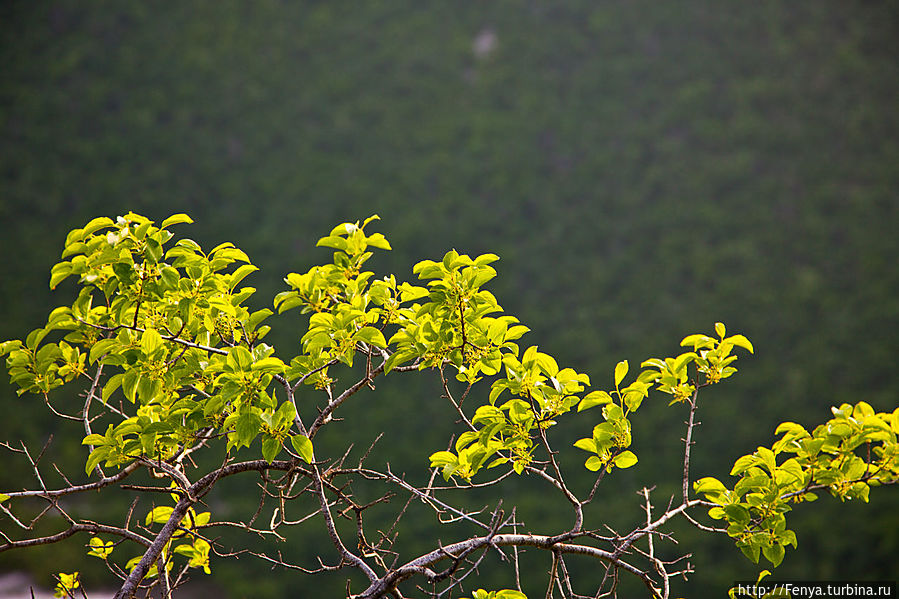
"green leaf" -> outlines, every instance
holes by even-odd
[[[637,390],[633,391],[627,392],[624,395],[624,401],[629,410],[633,411],[637,410],[640,406],[643,400],[646,395],[644,392]]]
[[[716,322],[715,325],[715,330],[717,335],[723,340],[726,334],[726,328],[724,324],[720,322]]]
[[[574,446],[578,448],[592,453],[596,453],[596,443],[594,439],[590,438],[584,438],[580,439],[574,443]]]
[[[501,457],[495,459],[488,464],[487,469],[490,469],[509,462],[509,458]],[[514,469],[514,464],[513,467]]]
[[[151,220],[140,223],[136,228],[133,229],[133,233],[134,237],[140,240],[144,240],[152,224]]]
[[[483,284],[496,277],[497,273],[492,267],[487,266],[478,268],[473,279],[472,278],[471,284],[473,288],[480,288]]]
[[[267,357],[256,361],[252,366],[252,371],[258,371],[282,374],[286,368],[285,364],[279,359],[275,357]]]
[[[230,275],[229,284],[229,289],[232,290],[247,276],[252,273],[259,270],[259,268],[251,264],[244,264],[239,267]]]
[[[74,597],[74,590],[80,588],[80,583],[79,572],[76,571],[71,574],[67,574],[62,572],[58,573],[58,583],[55,590],[54,597]]]
[[[748,525],[751,519],[751,515],[748,509],[742,505],[738,504],[729,504],[723,508],[729,522],[735,523],[744,526]]]
[[[171,216],[165,219],[160,226],[160,229],[165,229],[171,225],[187,223],[188,224],[192,224],[194,221],[187,215],[182,213],[178,213]]]
[[[109,398],[122,384],[123,379],[125,375],[121,373],[111,376],[103,389],[101,399],[106,404]]]
[[[805,428],[798,423],[787,421],[778,425],[775,431],[775,435],[778,435],[782,433],[788,433],[792,435],[796,435],[807,436],[808,434]]]
[[[292,402],[288,401],[283,401],[274,414],[273,419],[273,426],[278,429],[282,429],[288,427],[293,422],[296,417],[296,411]]]
[[[162,258],[163,252],[161,244],[155,239],[149,236],[146,240],[146,247],[144,253],[145,257],[151,262],[154,263],[158,262]]]
[[[768,476],[763,473],[753,476],[744,475],[734,486],[734,492],[738,495],[742,495],[750,491],[760,493],[766,492],[770,487],[772,481]]]
[[[723,508],[719,507],[714,507],[709,509],[709,516],[714,519],[719,520],[725,517],[725,512]]]
[[[230,350],[228,355],[227,360],[234,370],[243,371],[250,371],[252,367],[253,361],[252,355],[249,350],[242,346],[236,346]]]
[[[173,512],[173,507],[169,506],[156,506],[147,515],[145,519],[145,525],[149,526],[152,523],[164,523],[168,521]]]
[[[607,392],[599,390],[598,391],[594,391],[586,395],[579,403],[578,408],[578,412],[600,405],[612,403],[613,399]]]
[[[405,351],[398,351],[391,355],[385,365],[385,375],[392,371],[395,367],[403,364],[413,358],[417,357],[418,354],[414,351],[407,350]]]
[[[680,355],[675,359],[671,369],[672,372],[677,375],[683,370],[690,361],[698,359],[698,355],[693,352],[687,352]]]
[[[81,241],[84,237],[83,233],[83,229],[72,229],[67,235],[65,241],[65,246],[68,246],[74,243]]]
[[[231,296],[230,301],[231,305],[236,306],[240,305],[244,301],[252,295],[257,290],[253,287],[246,286],[240,289],[240,291]]]
[[[118,339],[102,339],[94,344],[90,349],[89,358],[89,363],[93,364],[98,359],[102,357],[109,352],[111,348],[120,346]]]
[[[90,434],[85,437],[82,441],[82,445],[95,445],[104,444],[107,438],[103,435],[97,434]]]
[[[693,483],[694,491],[698,493],[722,493],[727,491],[727,489],[720,481],[713,477],[705,477]]]
[[[710,347],[714,344],[715,340],[711,337],[701,334],[696,334],[685,337],[680,344],[683,347],[691,345],[696,349],[703,347]]]
[[[739,475],[757,463],[758,458],[753,455],[746,455],[737,459],[729,475]]]
[[[364,220],[361,228],[365,228],[370,222],[381,220],[380,216],[376,213],[368,217]]]
[[[366,238],[366,243],[370,246],[388,251],[392,249],[389,243],[385,237],[380,233],[376,233]]]
[[[0,356],[2,356],[20,349],[22,346],[22,342],[19,340],[11,340],[0,343]]]
[[[555,359],[547,354],[541,353],[537,353],[536,359],[536,363],[541,370],[549,377],[554,377],[559,372],[559,368]]]
[[[195,548],[191,545],[182,544],[174,548],[174,553],[187,556],[191,558],[195,556],[196,552]]]
[[[262,443],[262,453],[263,457],[267,462],[271,463],[274,458],[280,451],[282,446],[280,441],[277,438],[266,436]]]
[[[622,381],[625,377],[627,373],[629,368],[627,360],[623,360],[618,363],[615,368],[614,375],[615,386],[617,387]]]
[[[624,419],[624,415],[623,411],[620,406],[614,403],[610,403],[603,407],[603,414],[606,420],[610,422],[616,421]]]
[[[272,310],[266,309],[262,309],[252,313],[245,323],[246,328],[251,331],[255,329],[260,323],[273,314]]]
[[[91,235],[102,228],[114,227],[115,223],[108,217],[99,217],[91,220],[84,228],[81,232],[81,238],[83,239]]]
[[[71,262],[61,262],[52,267],[49,285],[50,289],[55,289],[58,284],[73,273],[73,267]]]
[[[156,397],[162,387],[162,381],[152,379],[145,377],[139,377],[137,384],[136,393],[138,398],[142,404],[146,404],[155,397]]]
[[[113,448],[106,446],[100,446],[93,450],[86,461],[85,473],[89,474],[94,470],[101,461],[107,458],[111,452]]]
[[[167,266],[160,268],[160,279],[163,286],[168,289],[172,290],[177,287],[180,276],[178,271],[174,268]]]
[[[784,557],[785,551],[782,545],[775,543],[774,545],[762,547],[762,552],[766,559],[767,559],[776,567],[780,565]]]
[[[242,445],[249,446],[261,430],[261,426],[262,422],[258,415],[253,412],[248,411],[243,413],[238,417],[235,429],[239,441]]]
[[[304,435],[299,434],[291,436],[291,444],[298,455],[305,461],[310,464],[312,464],[314,459],[313,448],[312,442]]]
[[[315,246],[320,247],[328,247],[342,251],[346,251],[348,248],[348,243],[346,239],[340,236],[332,235],[319,239]]]
[[[526,333],[530,331],[530,329],[523,325],[517,325],[509,328],[505,335],[505,341],[510,341],[518,339]]]
[[[404,282],[399,286],[400,298],[401,302],[413,301],[428,296],[428,290],[423,287],[410,285],[409,283]]]
[[[739,546],[744,555],[754,563],[758,564],[760,555],[760,547],[757,543],[751,542],[747,545]]]
[[[285,311],[304,305],[304,300],[292,291],[284,291],[275,296],[273,305],[278,309],[279,315]]]
[[[92,537],[90,540],[89,545],[91,549],[88,553],[88,555],[100,558],[105,560],[113,550],[115,544],[111,541],[104,541],[98,537]]]
[[[628,468],[634,465],[638,462],[638,457],[632,452],[627,450],[617,455],[613,460],[613,464],[617,467],[623,469]]]
[[[458,460],[456,455],[448,451],[437,451],[429,456],[431,467],[442,467],[451,464],[455,464]]]
[[[773,473],[776,467],[776,461],[774,453],[770,449],[761,446],[757,448],[757,452],[759,456],[762,460],[764,464],[768,467],[769,472]]]
[[[587,459],[585,463],[585,467],[589,470],[593,471],[597,471],[601,469],[605,463],[604,461],[597,456],[592,456]]]
[[[362,341],[380,348],[385,348],[387,345],[386,341],[380,330],[367,326],[362,328],[354,334],[353,338],[357,341]]]
[[[479,266],[488,265],[501,259],[497,254],[490,253],[480,255],[474,259],[474,264]]]
[[[736,346],[744,348],[752,354],[754,353],[753,347],[750,341],[743,335],[734,335],[723,340],[732,344]]]
[[[146,329],[143,333],[141,339],[141,349],[148,357],[158,348],[164,344],[161,335],[154,329]]]
[[[792,485],[797,486],[803,484],[803,471],[801,466],[795,458],[790,458],[777,469],[775,479],[781,487],[788,485]]]
[[[786,530],[778,536],[782,546],[791,545],[796,549],[798,545],[798,541],[796,537],[795,532],[791,530]]]
[[[449,271],[453,269],[455,265],[453,264],[458,260],[459,256],[458,252],[454,249],[445,253],[442,262],[443,265],[446,270]]]
[[[89,248],[87,244],[81,242],[77,242],[72,244],[67,244],[60,257],[65,258],[69,256],[87,253]]]

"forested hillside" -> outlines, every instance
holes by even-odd
[[[0,4],[0,299],[0,340],[21,336],[43,323],[50,308],[65,302],[48,291],[48,269],[58,258],[67,232],[96,216],[138,212],[159,220],[182,211],[196,219],[188,233],[205,247],[232,240],[262,269],[251,278],[259,303],[281,290],[286,272],[302,272],[329,255],[313,244],[335,224],[376,214],[395,251],[373,260],[372,269],[412,278],[411,265],[449,250],[500,255],[493,290],[503,307],[533,329],[527,340],[603,382],[617,361],[667,354],[682,336],[721,320],[750,337],[756,349],[733,384],[707,395],[694,463],[696,473],[725,477],[735,458],[771,441],[775,424],[788,419],[809,425],[830,416],[830,405],[865,400],[879,410],[893,410],[899,393],[894,354],[899,342],[899,6],[890,2],[751,3],[614,1],[443,3],[401,1],[386,3],[312,2],[123,3],[10,1]],[[780,578],[888,578],[895,575],[899,530],[896,493],[884,489],[867,506],[843,505],[829,497],[796,511],[799,547],[777,571]],[[391,388],[394,405],[355,405],[372,426],[368,438],[392,426],[376,456],[410,472],[428,467],[427,454],[444,448],[453,417],[440,403],[437,383],[431,388]],[[639,520],[639,485],[659,483],[658,498],[677,490],[681,415],[659,401],[639,417],[646,434],[633,440],[648,458],[603,492],[610,522]],[[724,540],[712,545],[686,529],[677,538],[694,553],[697,573],[681,585],[684,596],[717,596],[735,578],[754,578],[757,568]],[[49,435],[80,434],[47,430],[44,402],[16,394],[2,376],[1,401],[0,438],[24,437],[40,447]],[[233,596],[276,597],[310,582],[245,559],[219,569]],[[0,554],[0,571],[27,568],[40,573],[47,555],[100,581],[77,542],[39,552]],[[272,335],[276,344],[298,343],[302,321],[284,315]],[[0,488],[25,487],[25,463],[0,472]],[[287,540],[286,553],[314,556],[317,549],[298,537]],[[547,510],[535,495],[529,517],[544,518]],[[412,405],[399,424],[390,424],[398,406]],[[421,521],[421,535],[437,534]],[[344,588],[338,575],[333,597]]]

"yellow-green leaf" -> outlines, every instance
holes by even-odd
[[[704,347],[708,347],[714,344],[714,339],[702,334],[695,334],[685,337],[680,344],[682,347],[690,345],[694,346],[694,348]]]
[[[720,481],[713,477],[705,477],[693,483],[694,491],[698,493],[719,493],[727,491],[727,489]]]
[[[328,247],[342,251],[346,251],[349,246],[345,238],[334,235],[332,235],[319,239],[315,246],[319,247]]]
[[[745,349],[751,353],[754,353],[754,349],[750,341],[743,335],[734,335],[725,339],[724,341]]]
[[[173,508],[169,506],[159,506],[152,509],[147,515],[145,520],[145,524],[148,525],[152,523],[163,523],[167,522],[173,512]]]
[[[638,458],[633,452],[626,450],[618,455],[614,458],[613,463],[616,467],[623,469],[628,468],[634,465],[638,462]]]
[[[585,465],[587,469],[595,472],[601,469],[605,463],[602,459],[597,456],[591,456],[586,460]]]
[[[154,329],[146,329],[143,333],[141,339],[141,348],[144,353],[149,356],[151,354],[162,345],[162,336]]]
[[[171,216],[165,219],[159,228],[164,229],[172,225],[185,223],[190,224],[194,222],[188,215],[182,213],[178,213]]]
[[[629,368],[627,360],[623,360],[618,363],[615,368],[614,374],[614,378],[616,387],[619,385],[626,375]]]
[[[597,390],[599,391],[594,391],[586,395],[579,403],[577,412],[585,410],[598,405],[604,405],[613,401],[612,397],[605,391]]]
[[[97,434],[90,434],[83,439],[82,444],[85,445],[95,445],[104,444],[106,440],[105,436]]]
[[[103,228],[114,226],[114,222],[108,217],[99,217],[93,219],[82,229],[81,234],[82,239],[85,238]]]
[[[385,348],[387,345],[386,341],[380,330],[372,327],[366,326],[355,333],[353,338],[357,341],[361,341],[380,348]]]
[[[389,243],[385,237],[380,233],[376,233],[366,238],[366,243],[370,246],[385,250],[390,250],[392,249]]]
[[[308,463],[311,464],[314,459],[312,442],[306,436],[297,434],[291,437],[291,443],[294,449],[301,458]]]

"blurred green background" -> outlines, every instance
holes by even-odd
[[[232,240],[258,264],[256,307],[268,306],[284,275],[329,258],[313,244],[335,224],[378,213],[395,250],[372,261],[376,270],[412,280],[411,265],[449,250],[501,255],[493,290],[504,307],[533,329],[526,340],[606,386],[615,362],[669,354],[686,333],[710,331],[716,319],[753,340],[757,355],[739,360],[740,375],[704,396],[693,473],[725,477],[735,458],[771,440],[775,424],[790,419],[810,427],[828,417],[830,405],[865,400],[881,411],[896,408],[899,386],[894,355],[899,343],[899,3],[887,1],[749,2],[610,0],[456,2],[94,2],[5,0],[0,12],[0,339],[22,337],[68,296],[52,297],[46,284],[67,232],[95,216],[139,212],[157,220],[187,211],[197,223],[179,230],[207,247]],[[895,577],[899,552],[899,513],[895,491],[873,492],[871,505],[840,505],[829,497],[795,511],[790,522],[800,541],[777,572],[778,578],[881,579]],[[390,442],[372,456],[421,477],[429,452],[444,448],[453,420],[431,382],[380,386],[376,399],[349,407],[345,432],[368,440],[384,429]],[[632,527],[641,517],[636,489],[656,482],[659,508],[678,487],[683,412],[656,398],[634,422],[640,466],[608,481],[592,521]],[[676,596],[714,597],[736,578],[754,578],[758,569],[725,539],[708,539],[684,528],[674,552],[691,553],[698,572],[676,586]],[[213,562],[214,580],[229,597],[280,597],[287,591],[342,596],[344,574],[331,587],[245,559]],[[42,444],[53,424],[40,400],[17,397],[3,375],[0,437]],[[29,569],[47,583],[46,558],[68,570],[88,568],[78,541],[43,551],[0,554],[0,572]],[[523,481],[503,489],[537,525],[567,527],[568,514],[554,511]],[[457,539],[422,515],[406,533],[413,549]],[[287,554],[333,556],[322,537],[299,530],[286,542]],[[284,316],[271,337],[286,358],[299,341],[298,320]],[[30,486],[26,471],[5,455],[0,488]],[[561,429],[560,447],[591,430],[590,416]],[[475,585],[509,585],[508,571],[490,566]],[[534,560],[535,589],[542,589],[545,555]],[[588,478],[574,455],[571,470]],[[89,586],[103,574],[87,569]]]

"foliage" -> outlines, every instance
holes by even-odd
[[[797,546],[796,534],[787,528],[786,514],[792,510],[791,504],[817,500],[814,490],[827,489],[842,501],[856,499],[867,501],[872,487],[895,483],[899,475],[896,438],[899,433],[899,407],[891,413],[876,413],[868,403],[861,401],[854,406],[847,404],[832,408],[834,417],[815,428],[811,434],[802,426],[793,422],[785,422],[777,427],[776,433],[784,435],[770,447],[759,447],[755,453],[738,458],[730,474],[740,478],[731,490],[715,478],[707,477],[695,482],[693,488],[715,504],[709,511],[710,517],[727,522],[727,534],[736,539],[736,545],[754,562],[758,563],[761,553],[775,566],[781,565],[786,545]],[[779,463],[778,456],[782,454],[796,454]]]
[[[55,597],[74,597],[75,590],[80,588],[79,572],[76,571],[71,574],[61,573],[58,576],[58,583],[55,589],[54,594]]]
[[[434,596],[463,585],[489,551],[496,550],[514,565],[517,590],[477,591],[474,597],[522,597],[517,549],[530,546],[548,551],[552,559],[547,591],[571,595],[582,582],[569,575],[568,563],[578,555],[596,558],[606,571],[597,592],[615,592],[622,572],[642,581],[652,596],[669,598],[671,578],[693,572],[688,563],[663,558],[653,543],[669,535],[664,526],[680,515],[703,531],[728,534],[755,563],[761,553],[776,567],[797,536],[785,526],[790,503],[812,499],[823,488],[842,499],[867,498],[870,487],[895,483],[899,477],[899,411],[878,414],[865,402],[833,409],[835,418],[810,433],[793,422],[779,426],[780,441],[738,460],[731,474],[741,476],[732,491],[711,476],[695,481],[694,490],[706,499],[691,498],[689,490],[691,446],[700,390],[735,375],[736,350],[755,351],[749,340],[715,323],[715,336],[689,334],[680,344],[688,350],[676,356],[645,360],[636,379],[626,385],[628,361],[615,365],[611,389],[585,393],[591,379],[532,346],[522,349],[518,342],[527,331],[484,287],[496,275],[494,254],[471,257],[450,250],[440,261],[420,261],[412,270],[426,286],[418,286],[363,270],[374,249],[391,250],[384,235],[365,231],[378,216],[337,226],[317,244],[334,250],[332,262],[284,278],[289,288],[273,299],[279,314],[294,309],[309,315],[299,354],[284,362],[265,341],[274,311],[244,306],[256,289],[241,284],[256,269],[244,252],[225,242],[206,252],[192,239],[175,240],[171,227],[193,221],[179,213],[159,224],[132,212],[116,219],[96,218],[67,236],[61,261],[51,269],[51,289],[76,276],[80,289],[73,303],[53,309],[45,326],[0,346],[18,392],[40,395],[55,416],[83,425],[88,481],[49,489],[29,448],[3,444],[27,459],[41,488],[0,494],[0,508],[27,538],[5,531],[1,551],[57,542],[79,533],[91,533],[88,555],[101,559],[122,582],[116,597],[131,597],[143,586],[170,596],[194,568],[210,574],[213,555],[223,559],[246,552],[274,565],[311,574],[347,568],[363,574],[366,587],[352,598],[397,596],[411,584]],[[432,452],[430,480],[414,484],[386,467],[347,464],[352,438],[341,455],[317,456],[313,445],[318,432],[332,423],[341,406],[382,376],[402,376],[435,370],[464,430],[446,451]],[[601,535],[601,523],[586,526],[585,511],[606,475],[639,463],[632,446],[634,415],[653,389],[672,396],[669,404],[688,407],[680,501],[654,517],[649,488],[642,489],[646,519],[627,534]],[[568,530],[544,530],[522,521],[500,499],[490,513],[460,508],[447,494],[489,487],[510,476],[527,475],[540,479],[569,502],[574,522]],[[278,529],[308,522],[322,526],[332,546],[311,566],[250,549],[225,548],[213,531],[228,528],[283,538]],[[581,494],[570,485],[558,456],[554,426],[568,415],[601,406],[602,420],[572,446],[587,452],[586,469],[595,473],[592,488]],[[400,521],[414,498],[423,502],[462,539],[410,558],[398,542]],[[262,492],[258,511],[238,521],[215,520],[207,496],[220,481],[246,472],[260,476]],[[111,487],[130,490],[136,495],[123,527],[109,514],[102,523],[70,514],[63,497]],[[389,501],[398,492],[409,496],[387,533],[366,527],[365,510]],[[80,409],[55,407],[50,392],[77,379],[89,386]],[[48,536],[30,536],[34,524],[50,513],[63,516],[69,527]],[[386,487],[378,499],[365,503],[351,489],[363,479]],[[721,530],[697,522],[687,511],[702,506],[729,526]],[[466,411],[462,404],[485,378],[491,380],[486,402]],[[81,583],[78,574],[58,573],[57,596],[72,595]],[[267,496],[278,503],[267,529],[255,522]],[[42,500],[47,505],[25,525],[28,498]],[[310,495],[315,505],[307,516],[288,518]],[[348,533],[336,518],[353,513],[355,528]],[[474,483],[482,469],[500,472],[491,480]],[[143,520],[131,522],[138,505],[147,511]],[[142,473],[150,476],[150,484],[131,484]],[[223,456],[207,468],[203,455]],[[360,378],[346,387],[339,381],[349,375]],[[777,454],[796,454],[778,466]],[[434,485],[438,471],[450,485]],[[354,536],[356,551],[344,539]]]

